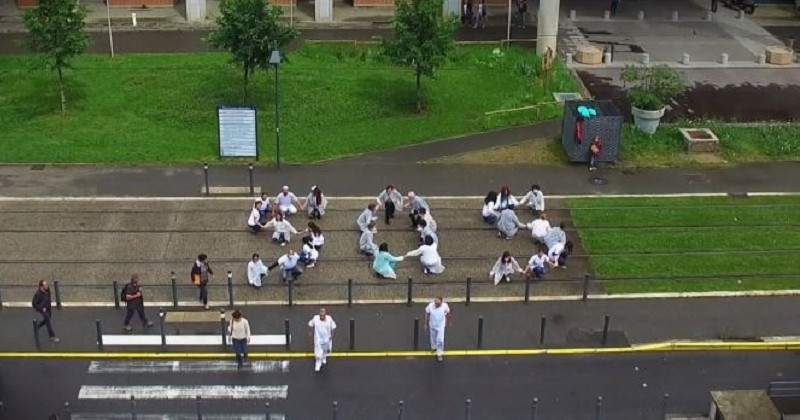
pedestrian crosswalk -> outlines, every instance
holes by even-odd
[[[90,362],[87,368],[87,384],[81,385],[77,397],[77,408],[99,407],[98,412],[75,412],[71,414],[71,420],[121,420],[125,419],[148,420],[168,420],[199,419],[198,413],[171,413],[157,414],[151,413],[183,401],[203,401],[203,405],[209,414],[202,413],[203,420],[283,420],[285,415],[268,412],[257,414],[231,414],[245,408],[236,408],[239,403],[251,411],[253,406],[260,406],[265,403],[282,401],[288,398],[289,386],[284,384],[271,384],[289,372],[289,361],[254,361],[239,368],[233,360],[99,360]],[[124,403],[133,400],[147,408],[146,412],[134,413]],[[254,384],[253,374],[263,375],[256,378],[258,382],[267,382],[267,384]],[[238,383],[242,374],[248,375],[245,384]],[[109,407],[122,407],[119,413]]]
[[[158,346],[162,345],[162,336],[153,334],[137,335],[121,334],[123,335],[111,334],[102,335],[103,344],[107,346]],[[163,344],[170,346],[216,346],[222,344],[222,340],[221,335],[165,335]],[[283,346],[287,344],[286,336],[281,334],[275,335],[252,335],[250,343],[251,346]],[[228,336],[225,343],[230,345],[230,339]]]

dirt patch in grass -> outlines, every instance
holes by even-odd
[[[436,163],[482,165],[521,164],[559,165],[566,163],[566,157],[557,139],[541,138],[526,141],[511,145],[495,147],[448,156],[427,161],[426,163]]]

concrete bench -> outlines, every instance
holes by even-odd
[[[793,52],[787,48],[782,46],[770,46],[765,49],[766,59],[767,63],[775,65],[788,65],[792,63],[793,59]]]
[[[577,48],[577,52],[575,57],[576,61],[582,64],[597,65],[602,63],[603,50],[595,46],[591,45],[582,45]]]

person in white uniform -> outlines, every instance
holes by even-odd
[[[406,258],[419,256],[422,267],[425,274],[442,274],[445,268],[442,264],[442,259],[438,252],[438,245],[431,236],[427,236],[423,245],[416,249],[408,252],[405,256]]]
[[[430,342],[431,350],[435,352],[437,360],[441,362],[443,359],[445,336],[445,328],[452,325],[452,315],[448,304],[443,302],[442,296],[437,296],[434,300],[428,304],[425,310],[425,321],[424,326],[425,330],[429,332],[430,336]]]
[[[495,286],[499,284],[500,282],[505,281],[510,283],[510,277],[516,273],[524,273],[524,270],[520,266],[515,258],[511,254],[509,251],[505,251],[497,260],[489,274],[489,276],[494,282]]]
[[[254,253],[251,260],[247,266],[248,280],[249,284],[255,287],[261,287],[263,280],[267,278],[268,269],[265,265],[260,258],[259,254]]]
[[[325,308],[320,308],[319,314],[314,316],[308,323],[309,329],[309,335],[313,338],[315,361],[315,372],[319,372],[322,367],[327,364],[327,356],[332,352],[332,340],[337,327],[335,322],[332,317],[328,316]]]
[[[551,226],[549,222],[546,217],[545,213],[540,213],[539,218],[526,225],[531,231],[534,242],[539,243],[544,242],[545,236],[551,231]]]
[[[282,192],[277,195],[275,201],[276,206],[278,211],[285,216],[297,213],[299,207],[302,211],[303,207],[298,200],[295,194],[290,191],[288,186],[282,186]]]
[[[545,199],[540,187],[536,184],[534,184],[529,192],[524,196],[520,202],[520,205],[525,205],[533,211],[534,215],[537,215],[545,211]]]

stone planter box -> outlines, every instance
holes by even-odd
[[[780,46],[770,46],[765,49],[766,60],[768,64],[781,65],[788,65],[792,63],[793,59],[793,52],[787,48]]]
[[[602,64],[602,60],[603,50],[595,46],[591,45],[582,45],[577,48],[576,56],[575,57],[576,61],[582,64],[597,65]]]
[[[688,153],[716,153],[719,148],[719,139],[709,128],[681,128],[680,131],[686,145]]]

